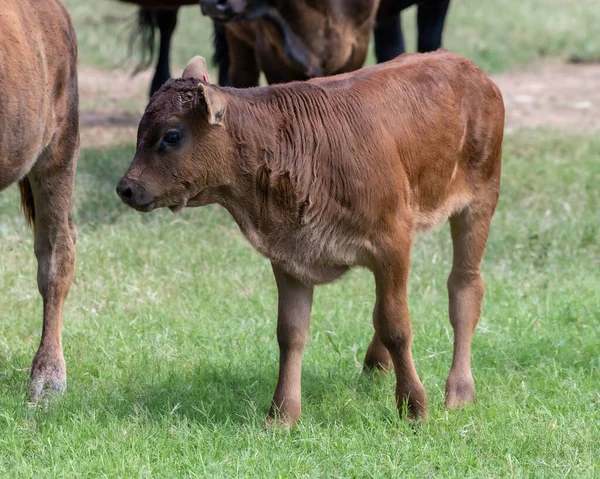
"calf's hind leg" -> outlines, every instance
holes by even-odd
[[[278,383],[274,395],[271,408],[269,413],[268,422],[272,422],[276,419],[285,424],[292,424],[297,421],[301,413],[301,380],[302,358],[305,346],[308,338],[313,292],[313,287],[305,284],[292,277],[273,263],[273,269],[278,289],[278,314],[277,335],[280,351],[280,363]]]
[[[30,383],[30,401],[37,402],[45,391],[58,393],[63,392],[66,387],[66,368],[62,348],[63,305],[73,280],[75,259],[75,248],[77,233],[71,218],[71,210],[76,162],[75,158],[76,146],[71,142],[65,141],[62,148],[58,145],[49,147],[47,151],[52,151],[52,157],[43,155],[28,175],[32,190],[35,208],[35,237],[34,248],[38,263],[38,287],[43,300],[43,326],[41,342],[32,364]]]
[[[450,219],[454,253],[452,269],[447,282],[449,297],[449,314],[454,333],[454,349],[451,370],[447,380],[445,392],[445,403],[447,408],[457,408],[474,400],[474,383],[471,371],[470,358],[472,336],[480,316],[484,292],[484,287],[480,272],[480,267],[488,236],[491,221],[495,206],[495,202],[491,205],[472,205]]]
[[[404,233],[412,228],[406,228],[402,233],[398,234],[397,243],[395,249],[383,255],[384,260],[375,266],[376,296],[376,303],[373,315],[374,325],[377,336],[389,352],[394,368],[396,376],[396,399],[401,414],[406,404],[409,420],[427,416],[427,399],[425,391],[415,369],[411,351],[412,341],[412,330],[408,307],[407,289],[409,272],[411,239]]]
[[[391,371],[392,367],[392,361],[388,350],[383,343],[376,332],[375,332],[367,350],[364,361],[364,370],[367,371],[377,369],[387,372]]]

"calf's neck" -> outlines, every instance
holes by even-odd
[[[448,282],[450,320],[454,331],[454,354],[446,388],[446,406],[452,409],[474,400],[474,385],[470,364],[470,342],[480,315],[484,289],[479,270],[499,193],[504,112],[500,91],[471,61],[451,53],[440,51],[428,54],[404,55],[394,60],[348,74],[302,82],[242,90],[217,87],[208,83],[204,59],[196,57],[189,63],[182,78],[169,81],[152,99],[139,125],[136,155],[116,190],[124,202],[142,212],[165,206],[174,210],[217,202],[229,211],[250,243],[271,261],[279,293],[277,336],[280,348],[280,373],[269,416],[292,424],[301,412],[301,360],[308,335],[313,286],[336,280],[353,266],[364,266],[375,274],[376,302],[373,313],[374,335],[365,355],[364,368],[395,369],[397,403],[401,411],[405,405],[410,419],[427,414],[427,398],[411,356],[412,333],[406,297],[413,233],[427,230],[449,218],[454,255]]]

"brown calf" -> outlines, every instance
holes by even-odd
[[[66,370],[61,341],[63,305],[71,285],[74,272],[76,233],[71,217],[71,206],[79,138],[78,127],[77,50],[75,34],[67,12],[58,0],[3,0],[0,15],[0,139],[0,191],[15,182],[19,182],[24,210],[35,231],[34,249],[38,262],[38,287],[43,300],[43,324],[42,339],[31,369],[30,400],[37,401],[45,390],[60,392],[66,388]]]
[[[116,190],[125,203],[143,212],[165,206],[175,210],[217,202],[229,211],[253,247],[271,260],[279,293],[277,336],[280,348],[280,374],[270,414],[292,423],[301,413],[301,359],[308,335],[313,286],[333,281],[357,264],[374,272],[377,297],[373,315],[375,333],[365,356],[365,368],[394,368],[397,380],[396,395],[399,408],[406,402],[411,419],[427,415],[427,399],[411,357],[412,334],[406,295],[413,233],[426,230],[449,218],[454,246],[453,266],[448,280],[450,320],[454,330],[454,356],[446,387],[446,405],[452,409],[475,399],[470,364],[470,342],[480,314],[484,289],[479,269],[499,193],[504,112],[500,91],[471,61],[451,53],[439,51],[431,54],[403,55],[395,60],[348,74],[297,83],[243,90],[220,88],[197,79],[207,75],[204,60],[196,56],[184,71],[184,78],[170,81],[152,99],[139,125],[136,156]]]

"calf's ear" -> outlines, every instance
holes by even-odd
[[[222,93],[216,88],[211,85],[203,83],[198,83],[198,94],[199,100],[205,104],[208,115],[208,122],[212,125],[222,125],[224,119],[226,107],[226,102]]]
[[[182,78],[198,78],[204,80],[205,82],[209,82],[209,78],[206,64],[206,60],[201,56],[195,56],[189,61],[182,74]]]

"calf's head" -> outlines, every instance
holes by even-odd
[[[140,122],[135,156],[125,176],[119,181],[116,190],[123,202],[137,210],[147,212],[159,207],[168,207],[175,212],[182,209],[200,195],[202,191],[218,182],[217,177],[223,171],[227,139],[223,122],[226,109],[226,97],[216,88],[209,84],[205,60],[201,57],[194,57],[184,71],[183,78],[169,81],[153,96]]]

